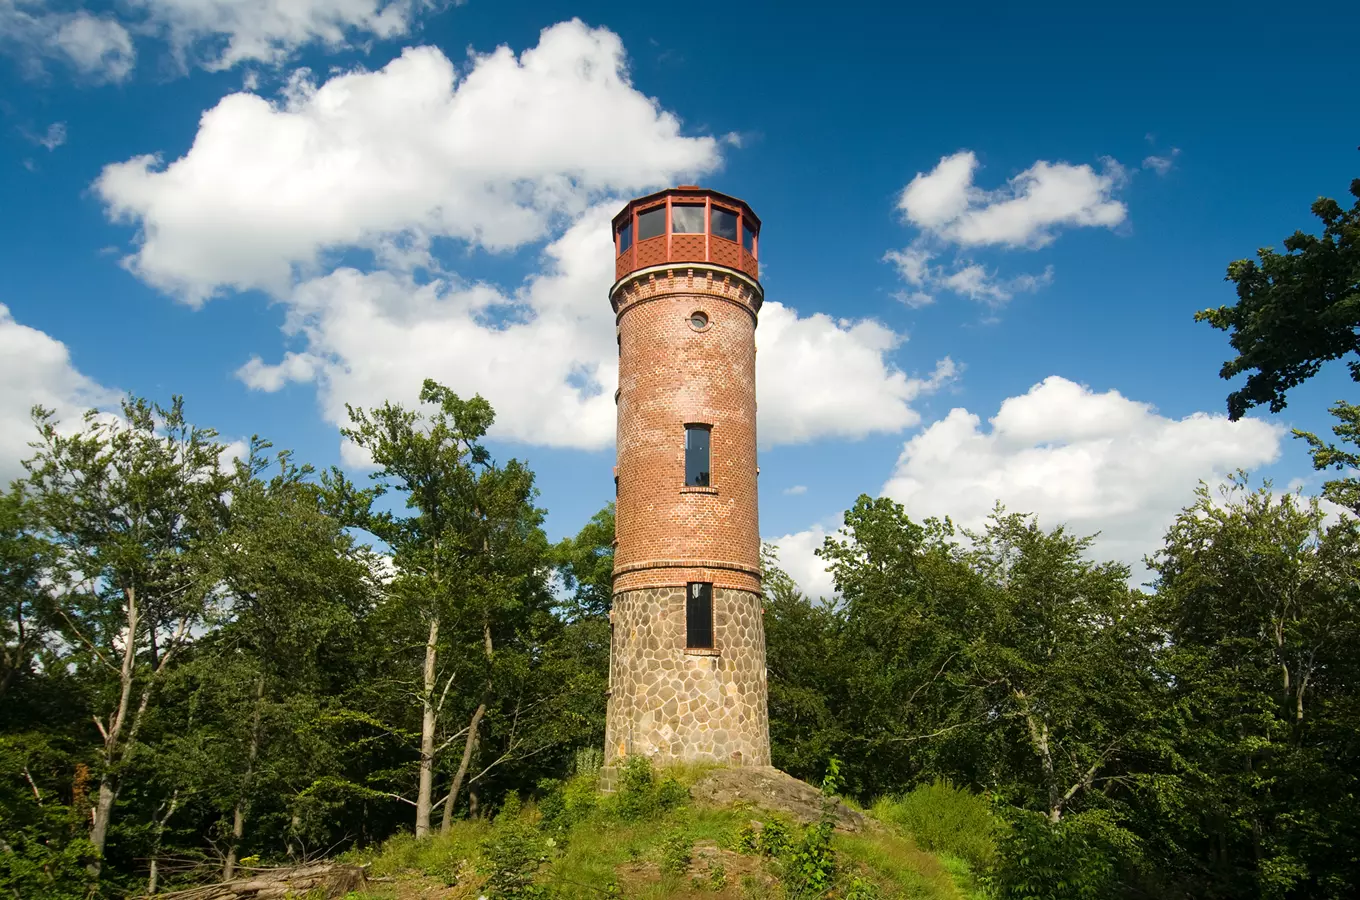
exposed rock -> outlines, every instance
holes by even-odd
[[[695,800],[706,805],[721,806],[743,803],[766,810],[785,813],[804,824],[819,820],[823,812],[824,798],[820,790],[773,767],[725,767],[711,770],[691,787],[690,793]],[[835,800],[832,805],[838,831],[859,832],[873,827],[874,821],[839,800]]]

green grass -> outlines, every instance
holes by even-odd
[[[880,887],[883,896],[928,900],[966,900],[970,895],[959,888],[949,869],[936,854],[919,849],[909,837],[889,832],[837,835],[834,845],[839,853],[871,876]]]
[[[985,798],[968,790],[955,787],[947,781],[938,780],[918,787],[905,795],[881,799],[872,806],[872,816],[911,835],[920,848],[961,858],[975,871],[985,871],[996,864],[997,849],[1002,827]]]
[[[755,819],[766,823],[778,818],[743,805],[715,809],[684,803],[667,805],[666,778],[689,784],[704,774],[701,767],[663,771],[650,781],[635,776],[632,783],[644,796],[601,795],[594,790],[594,776],[584,774],[559,785],[545,784],[540,801],[513,805],[494,821],[459,821],[449,833],[419,841],[402,835],[367,853],[351,854],[351,860],[370,863],[371,897],[386,900],[415,900],[435,887],[452,889],[440,896],[471,899],[497,893],[494,885],[515,883],[502,876],[489,878],[494,863],[519,853],[534,878],[531,888],[511,888],[510,896],[543,897],[565,900],[686,897],[713,900],[787,900],[780,876],[789,860],[752,853],[736,853],[737,837]],[[854,896],[919,900],[977,900],[969,862],[956,850],[945,856],[924,849],[899,827],[835,836],[837,882],[831,897],[844,897],[858,879]],[[694,849],[693,864],[684,875],[667,871],[686,842]],[[802,829],[789,823],[794,846]]]

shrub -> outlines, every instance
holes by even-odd
[[[676,830],[666,835],[662,840],[661,847],[660,869],[663,874],[682,875],[688,868],[692,859],[693,840],[688,834],[681,830]]]
[[[574,756],[574,768],[576,776],[581,777],[598,778],[600,770],[603,766],[603,751],[599,747],[587,746],[577,750]]]
[[[673,777],[667,776],[661,780],[657,788],[657,805],[664,812],[682,807],[687,804],[690,798],[688,789]]]
[[[878,887],[872,882],[856,877],[850,883],[845,892],[845,900],[879,900],[880,894]]]
[[[986,871],[996,863],[997,842],[1005,826],[999,822],[985,798],[968,790],[956,787],[946,780],[937,780],[929,784],[920,785],[905,795],[881,800],[872,808],[874,816],[911,834],[920,848],[962,857],[979,871]]]
[[[740,827],[731,837],[729,849],[742,854],[755,854],[759,847],[759,835],[753,822],[748,822]]]
[[[638,821],[648,819],[655,815],[659,808],[656,794],[655,777],[650,761],[646,757],[635,756],[628,758],[621,774],[619,789],[616,796],[616,807],[619,817],[627,821]]]
[[[497,823],[509,822],[519,818],[523,809],[522,801],[517,791],[510,791],[505,797],[500,808],[494,816]]]
[[[1009,818],[1011,828],[999,842],[995,868],[987,880],[997,896],[1003,900],[1099,900],[1115,895],[1116,862],[1121,849],[1131,850],[1130,836],[1101,810],[1067,817],[1054,826],[1038,813],[1013,811]]]
[[[536,785],[538,800],[537,804],[541,817],[541,826],[546,829],[556,829],[570,826],[566,822],[566,806],[563,781],[553,778],[539,779]]]
[[[619,788],[613,799],[612,807],[615,814],[624,821],[634,822],[652,819],[661,813],[671,811],[685,805],[689,799],[688,789],[676,779],[668,775],[658,780],[649,760],[644,757],[629,757],[620,774]]]
[[[781,856],[789,850],[791,845],[791,836],[787,826],[781,819],[771,818],[765,822],[756,839],[756,848],[762,855],[774,857]]]
[[[833,827],[831,822],[825,820],[805,826],[799,843],[788,853],[785,871],[791,896],[808,896],[819,897],[825,894],[832,885],[836,869],[835,855],[831,842]]]
[[[536,898],[547,896],[544,889],[533,884],[535,872],[546,857],[546,847],[536,833],[526,824],[507,815],[504,807],[493,833],[482,842],[482,849],[487,877],[485,892],[489,898]]]

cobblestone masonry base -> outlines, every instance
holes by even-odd
[[[714,650],[686,650],[685,589],[679,586],[624,591],[613,598],[610,679],[606,733],[605,765],[611,769],[628,756],[643,755],[658,765],[684,761],[705,761],[741,766],[770,765],[765,654],[761,597],[754,592],[718,587],[714,589]],[[613,771],[604,772],[601,786],[612,787]]]

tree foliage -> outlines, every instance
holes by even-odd
[[[544,828],[553,829],[593,802],[560,786],[603,741],[614,537],[612,504],[554,545],[548,542],[529,467],[495,460],[485,441],[492,408],[427,381],[420,406],[354,410],[349,436],[375,460],[373,485],[361,488],[337,470],[319,473],[256,437],[236,460],[175,401],[167,408],[131,397],[117,417],[92,415],[71,431],[42,410],[29,472],[0,497],[0,894],[62,898],[139,896],[222,876],[248,865],[297,861],[378,842],[541,794]],[[891,499],[859,497],[820,551],[836,581],[835,599],[810,603],[767,547],[763,562],[772,749],[777,766],[865,803],[878,799],[892,821],[933,823],[921,838],[970,859],[997,897],[1348,898],[1360,887],[1360,784],[1360,533],[1353,519],[1327,520],[1319,503],[1238,481],[1218,496],[1204,487],[1167,531],[1149,592],[1131,588],[1128,567],[1094,558],[1091,538],[1000,507],[976,530],[957,529],[949,519],[917,521]],[[774,820],[741,841],[774,856],[806,894],[826,892],[847,878],[828,820],[790,834]],[[613,804],[629,815],[684,803],[685,789],[636,760]],[[511,885],[523,886],[540,832],[524,823],[519,842],[492,847]]]
[[[1285,409],[1287,392],[1318,372],[1323,363],[1360,353],[1360,204],[1360,178],[1349,187],[1357,202],[1349,211],[1331,198],[1318,198],[1311,210],[1324,226],[1321,237],[1297,231],[1283,241],[1285,254],[1268,247],[1258,249],[1258,261],[1243,258],[1228,265],[1227,279],[1236,285],[1238,303],[1201,311],[1194,317],[1230,334],[1230,343],[1238,355],[1224,363],[1219,375],[1228,380],[1247,373],[1246,385],[1228,395],[1228,413],[1235,421],[1256,405],[1267,404],[1273,413]],[[1352,359],[1348,365],[1353,380],[1360,381],[1360,359]]]

